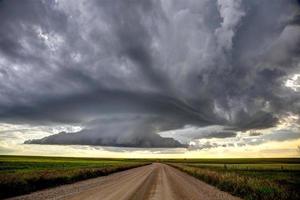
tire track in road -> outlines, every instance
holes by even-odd
[[[174,168],[164,164],[155,163],[150,165],[128,170],[103,177],[101,177],[55,188],[45,190],[14,198],[11,200],[46,200],[50,199],[73,200],[240,200],[240,198],[235,197],[201,181]]]

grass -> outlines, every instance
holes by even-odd
[[[18,156],[0,156],[0,199],[25,194],[42,189],[75,182],[77,181],[95,177],[107,175],[111,173],[120,171],[144,165],[150,163],[146,160],[122,159],[106,159],[84,158],[73,158],[51,157]]]
[[[29,193],[41,189],[69,183],[94,177],[101,176],[154,162],[158,162],[167,163],[181,170],[222,190],[243,198],[247,200],[254,200],[258,199],[265,200],[293,200],[300,199],[300,163],[300,159],[293,158],[257,159],[157,159],[117,159],[83,158],[42,157],[26,156],[0,156],[0,199],[3,198]]]
[[[193,160],[167,160],[172,162],[171,165],[203,181],[215,186],[221,190],[226,191],[232,194],[243,198],[247,200],[261,199],[262,200],[293,200],[300,199],[300,159],[197,159]]]

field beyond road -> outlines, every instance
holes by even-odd
[[[300,198],[300,159],[296,158],[228,159],[119,159],[85,158],[41,157],[17,156],[0,156],[0,198],[22,195],[28,193],[33,193],[16,199],[45,199],[50,198],[77,199],[95,199],[101,195],[101,199],[198,199],[236,199],[241,198],[247,200],[296,200]],[[41,191],[36,191],[46,188],[51,188]]]
[[[0,200],[7,197],[21,195],[42,189],[70,183],[95,177],[102,176],[136,167],[142,166],[148,164],[146,160],[122,159],[113,159],[91,158],[79,158],[57,157],[46,157],[24,156],[0,156]]]
[[[174,168],[164,164],[156,163],[153,164],[113,174],[109,176],[97,178],[77,183],[39,192],[13,199],[16,200],[28,200],[51,199],[78,200],[88,199],[89,200],[151,200],[186,200],[190,199],[199,200],[239,200],[239,198],[233,196],[205,183]]]
[[[253,200],[257,199],[262,200],[300,200],[300,159],[294,158],[262,158],[258,159],[202,159],[180,160],[167,160],[172,163],[171,165],[197,178],[222,190],[243,198],[249,200]]]

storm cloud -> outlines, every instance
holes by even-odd
[[[39,125],[62,124],[81,126],[82,130],[71,133],[62,132],[45,138],[27,141],[26,143],[51,144],[76,144],[133,147],[186,147],[189,139],[236,137],[238,131],[275,127],[286,114],[300,115],[300,104],[299,81],[294,75],[300,74],[300,42],[299,1],[293,0],[252,1],[240,0],[191,0],[187,1],[173,0],[152,0],[148,1],[134,0],[115,0],[111,1],[81,0],[77,1],[65,0],[27,0],[21,3],[16,0],[1,0],[0,8],[0,121],[6,123]],[[185,136],[184,142],[180,142],[174,137],[164,137],[161,132],[180,130],[188,126],[197,127],[197,131]],[[224,127],[217,131],[204,132],[205,127]]]

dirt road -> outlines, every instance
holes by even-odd
[[[83,181],[76,183],[42,191],[19,197],[13,199],[31,200],[40,199],[44,200],[49,199],[85,200],[239,200],[239,198],[231,196],[230,194],[223,192],[176,169],[167,165],[155,163],[150,165],[128,170],[103,177]]]

